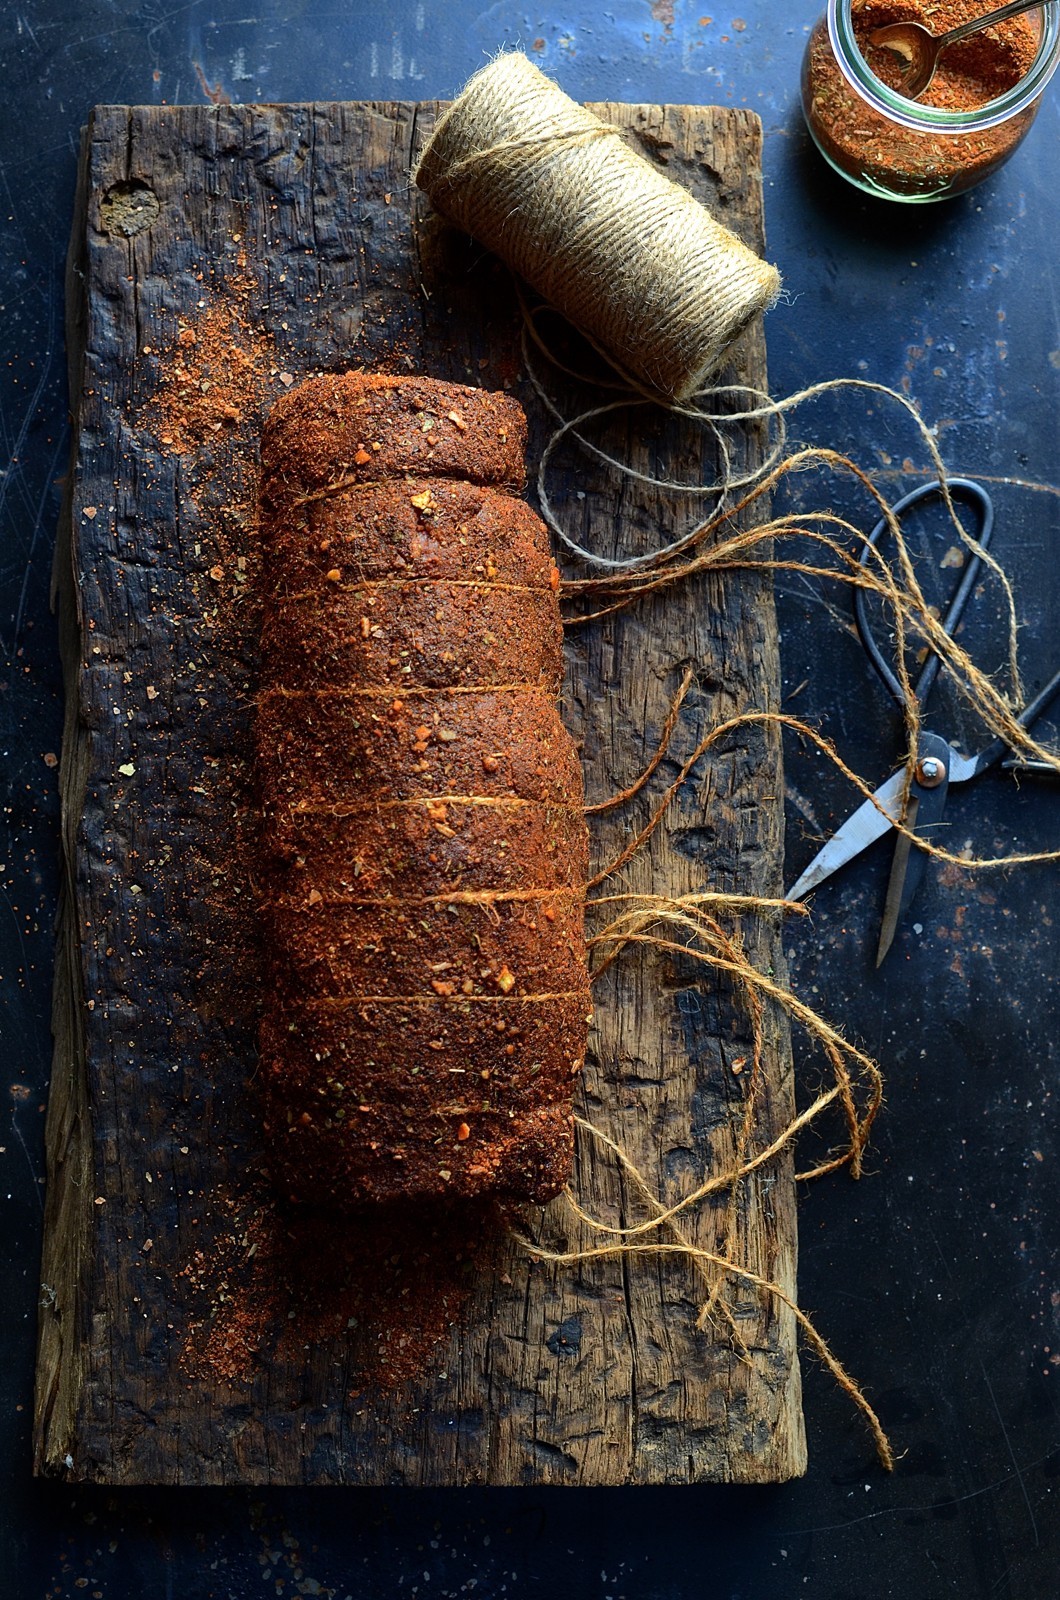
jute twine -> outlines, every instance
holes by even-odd
[[[779,401],[739,388],[714,389],[670,410],[702,427],[716,443],[722,467],[715,481],[680,482],[659,478],[615,457],[588,436],[598,422],[646,404],[642,393],[630,392],[566,418],[535,368],[533,352],[544,355],[556,371],[576,378],[539,335],[536,313],[524,305],[526,372],[556,427],[540,458],[538,491],[544,518],[573,558],[597,573],[563,581],[568,626],[582,626],[702,572],[763,568],[872,590],[886,606],[895,637],[897,673],[904,692],[908,776],[915,765],[921,711],[909,673],[907,645],[925,644],[938,651],[948,676],[988,729],[1026,757],[1060,772],[1060,753],[1041,745],[1015,718],[1023,696],[1018,663],[1015,595],[1001,567],[961,523],[934,435],[908,397],[868,380],[830,379]],[[755,969],[740,933],[743,919],[807,914],[806,906],[775,899],[709,891],[678,897],[624,892],[619,874],[648,841],[692,772],[746,728],[773,726],[814,745],[863,798],[874,793],[819,730],[794,716],[750,706],[708,729],[677,768],[620,854],[598,872],[587,903],[592,978],[596,979],[627,951],[653,947],[666,957],[696,962],[732,987],[750,1023],[754,1043],[743,1116],[728,1166],[702,1172],[687,1192],[665,1201],[611,1134],[582,1117],[576,1118],[578,1136],[620,1172],[631,1214],[621,1225],[589,1214],[571,1189],[564,1192],[555,1219],[567,1218],[568,1244],[554,1249],[523,1233],[516,1236],[528,1254],[559,1268],[612,1258],[683,1259],[703,1282],[698,1325],[726,1335],[742,1361],[751,1359],[729,1298],[732,1285],[751,1286],[793,1315],[806,1342],[864,1417],[883,1467],[894,1467],[894,1451],[869,1400],[785,1285],[755,1272],[739,1258],[739,1195],[754,1173],[770,1169],[809,1127],[839,1112],[842,1139],[795,1179],[808,1182],[844,1168],[857,1179],[884,1092],[879,1066],[771,973]],[[956,536],[999,586],[1008,622],[1008,691],[1004,693],[943,628],[919,585],[916,565],[889,502],[873,479],[850,458],[826,447],[804,446],[786,454],[785,415],[824,394],[842,391],[895,405],[915,427],[941,489]],[[651,554],[617,559],[587,549],[570,535],[551,503],[546,482],[550,461],[567,441],[619,475],[682,496],[713,498],[711,512],[678,538],[665,538]],[[832,1081],[815,1085],[810,1104],[767,1141],[761,1126],[767,1011],[781,1012],[815,1042],[827,1062]],[[872,547],[868,566],[857,559],[866,542],[862,529],[829,510],[783,514],[746,527],[743,516],[761,498],[769,499],[790,475],[816,470],[850,479],[867,497],[869,522],[883,514],[891,533],[888,553]],[[586,806],[589,815],[611,810],[649,793],[677,732],[695,669],[685,669],[649,763],[631,786]],[[897,830],[933,858],[971,871],[1057,861],[1057,849],[979,858],[918,837],[906,821],[905,793],[885,815]],[[776,435],[762,462],[751,473],[734,472],[725,432],[751,421],[772,425]],[[686,1226],[702,1205],[725,1196],[715,1249],[701,1246]],[[783,550],[793,538],[819,551],[820,560]]]
[[[499,255],[641,386],[667,399],[683,400],[701,387],[746,325],[778,298],[780,275],[712,217],[704,206],[628,146],[621,133],[572,100],[519,53],[503,54],[474,76],[438,124],[413,176],[436,208]]]

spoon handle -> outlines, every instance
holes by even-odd
[[[1042,0],[1011,0],[1009,3],[981,17],[973,19],[952,29],[937,37],[937,47],[947,46],[985,28],[1032,9],[1040,8]]]

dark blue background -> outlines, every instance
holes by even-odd
[[[0,459],[0,739],[4,768],[0,887],[3,1124],[0,1130],[0,1237],[4,1290],[0,1371],[0,1596],[14,1600],[239,1600],[252,1596],[544,1596],[585,1600],[884,1600],[1045,1600],[1057,1592],[1060,1563],[1060,1225],[1057,1214],[1057,872],[1052,866],[976,880],[930,870],[916,917],[879,975],[870,961],[886,868],[885,850],[819,894],[812,925],[792,929],[788,946],[798,989],[876,1053],[888,1077],[888,1098],[864,1181],[829,1179],[803,1198],[800,1297],[877,1404],[903,1458],[891,1479],[880,1473],[860,1422],[811,1358],[805,1364],[811,1468],[804,1482],[770,1490],[105,1492],[32,1483],[29,1441],[42,1191],[41,1138],[48,1069],[61,691],[47,587],[68,446],[61,289],[80,125],[94,102],[447,97],[498,46],[522,45],[576,97],[746,104],[764,119],[768,246],[788,289],[767,323],[774,395],[832,376],[866,376],[917,396],[952,469],[991,479],[999,506],[997,546],[1018,588],[1025,667],[1032,688],[1057,666],[1060,331],[1058,316],[1060,102],[1054,88],[1027,143],[997,178],[959,202],[917,210],[880,206],[834,180],[809,148],[797,107],[798,66],[815,5],[759,0],[735,16],[705,0],[570,0],[542,9],[441,0],[144,3],[9,0],[0,19]],[[847,600],[787,577],[779,585],[788,709],[821,722],[865,775],[882,777],[896,757],[898,732],[849,632]],[[953,839],[982,853],[1055,846],[1060,791],[993,776],[952,802]],[[880,403],[846,394],[797,413],[794,434],[849,450],[896,488],[903,465],[927,465],[913,428]],[[824,762],[789,751],[789,861],[799,871],[851,801]],[[817,480],[798,486],[805,505],[844,504],[844,491]],[[998,664],[998,637],[984,620],[981,649]]]

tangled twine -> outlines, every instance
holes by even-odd
[[[896,673],[903,695],[906,782],[893,813],[875,799],[872,788],[845,762],[833,743],[803,719],[749,708],[706,732],[655,804],[648,820],[616,858],[590,881],[597,890],[650,840],[682,786],[713,747],[740,729],[757,725],[789,730],[813,744],[901,835],[930,856],[972,871],[1060,860],[1058,850],[969,859],[914,833],[905,820],[922,718],[906,659],[910,639],[924,642],[989,731],[1022,756],[1060,773],[1060,754],[1041,745],[1017,719],[1024,699],[1017,656],[1016,598],[1004,570],[961,523],[936,442],[910,399],[880,383],[844,378],[818,383],[780,401],[738,385],[709,390],[667,410],[702,427],[716,442],[722,470],[712,483],[671,481],[636,469],[585,436],[598,419],[657,402],[646,392],[615,382],[619,397],[564,418],[531,358],[534,347],[568,377],[583,378],[555,358],[539,334],[537,316],[524,302],[524,361],[530,381],[555,425],[540,457],[537,485],[541,513],[560,544],[593,575],[563,580],[567,626],[588,624],[630,606],[643,596],[703,573],[747,569],[791,572],[874,592],[887,607],[894,633]],[[575,1119],[580,1137],[592,1140],[614,1160],[648,1214],[640,1221],[617,1227],[589,1214],[568,1188],[562,1199],[569,1215],[602,1241],[584,1248],[554,1251],[520,1235],[522,1247],[541,1260],[564,1266],[617,1257],[674,1255],[688,1260],[702,1276],[706,1291],[696,1326],[722,1318],[741,1357],[750,1358],[724,1295],[731,1280],[749,1284],[790,1310],[807,1341],[866,1419],[882,1465],[890,1471],[895,1456],[878,1417],[861,1389],[785,1289],[735,1260],[740,1185],[789,1150],[798,1135],[836,1104],[845,1120],[845,1143],[795,1179],[806,1182],[846,1166],[856,1178],[884,1090],[879,1066],[775,978],[758,970],[721,917],[805,913],[802,905],[766,897],[710,893],[673,897],[618,893],[589,898],[590,913],[607,907],[612,920],[588,938],[594,982],[628,949],[646,946],[711,969],[733,983],[749,1020],[753,1044],[748,1090],[730,1167],[706,1176],[690,1193],[665,1206],[621,1145],[585,1119]],[[895,402],[914,422],[931,460],[948,516],[963,547],[993,573],[1004,599],[1011,702],[944,628],[924,596],[899,520],[877,485],[851,458],[832,449],[808,445],[786,454],[786,415],[809,400],[849,388]],[[612,558],[587,549],[564,529],[549,496],[548,473],[557,451],[567,439],[619,475],[678,496],[714,498],[712,510],[689,531],[646,555]],[[832,1082],[762,1150],[752,1149],[761,1100],[766,1008],[782,1012],[818,1042],[831,1068]],[[779,515],[745,528],[738,520],[792,475],[814,468],[847,475],[865,490],[890,533],[893,554],[886,556],[853,523],[830,511]],[[674,697],[654,754],[634,784],[586,808],[589,815],[608,812],[640,795],[665,758],[694,676],[689,667]],[[733,470],[725,426],[761,423],[775,431],[762,463],[743,475]],[[703,1249],[682,1231],[681,1221],[706,1200],[727,1195],[718,1250]],[[809,540],[823,551],[820,561],[775,553],[778,541]],[[739,394],[752,402],[734,413],[719,408]]]

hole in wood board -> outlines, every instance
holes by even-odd
[[[100,223],[102,230],[111,235],[130,238],[150,227],[160,213],[160,204],[153,190],[142,180],[122,180],[109,188],[103,196],[100,206]]]

